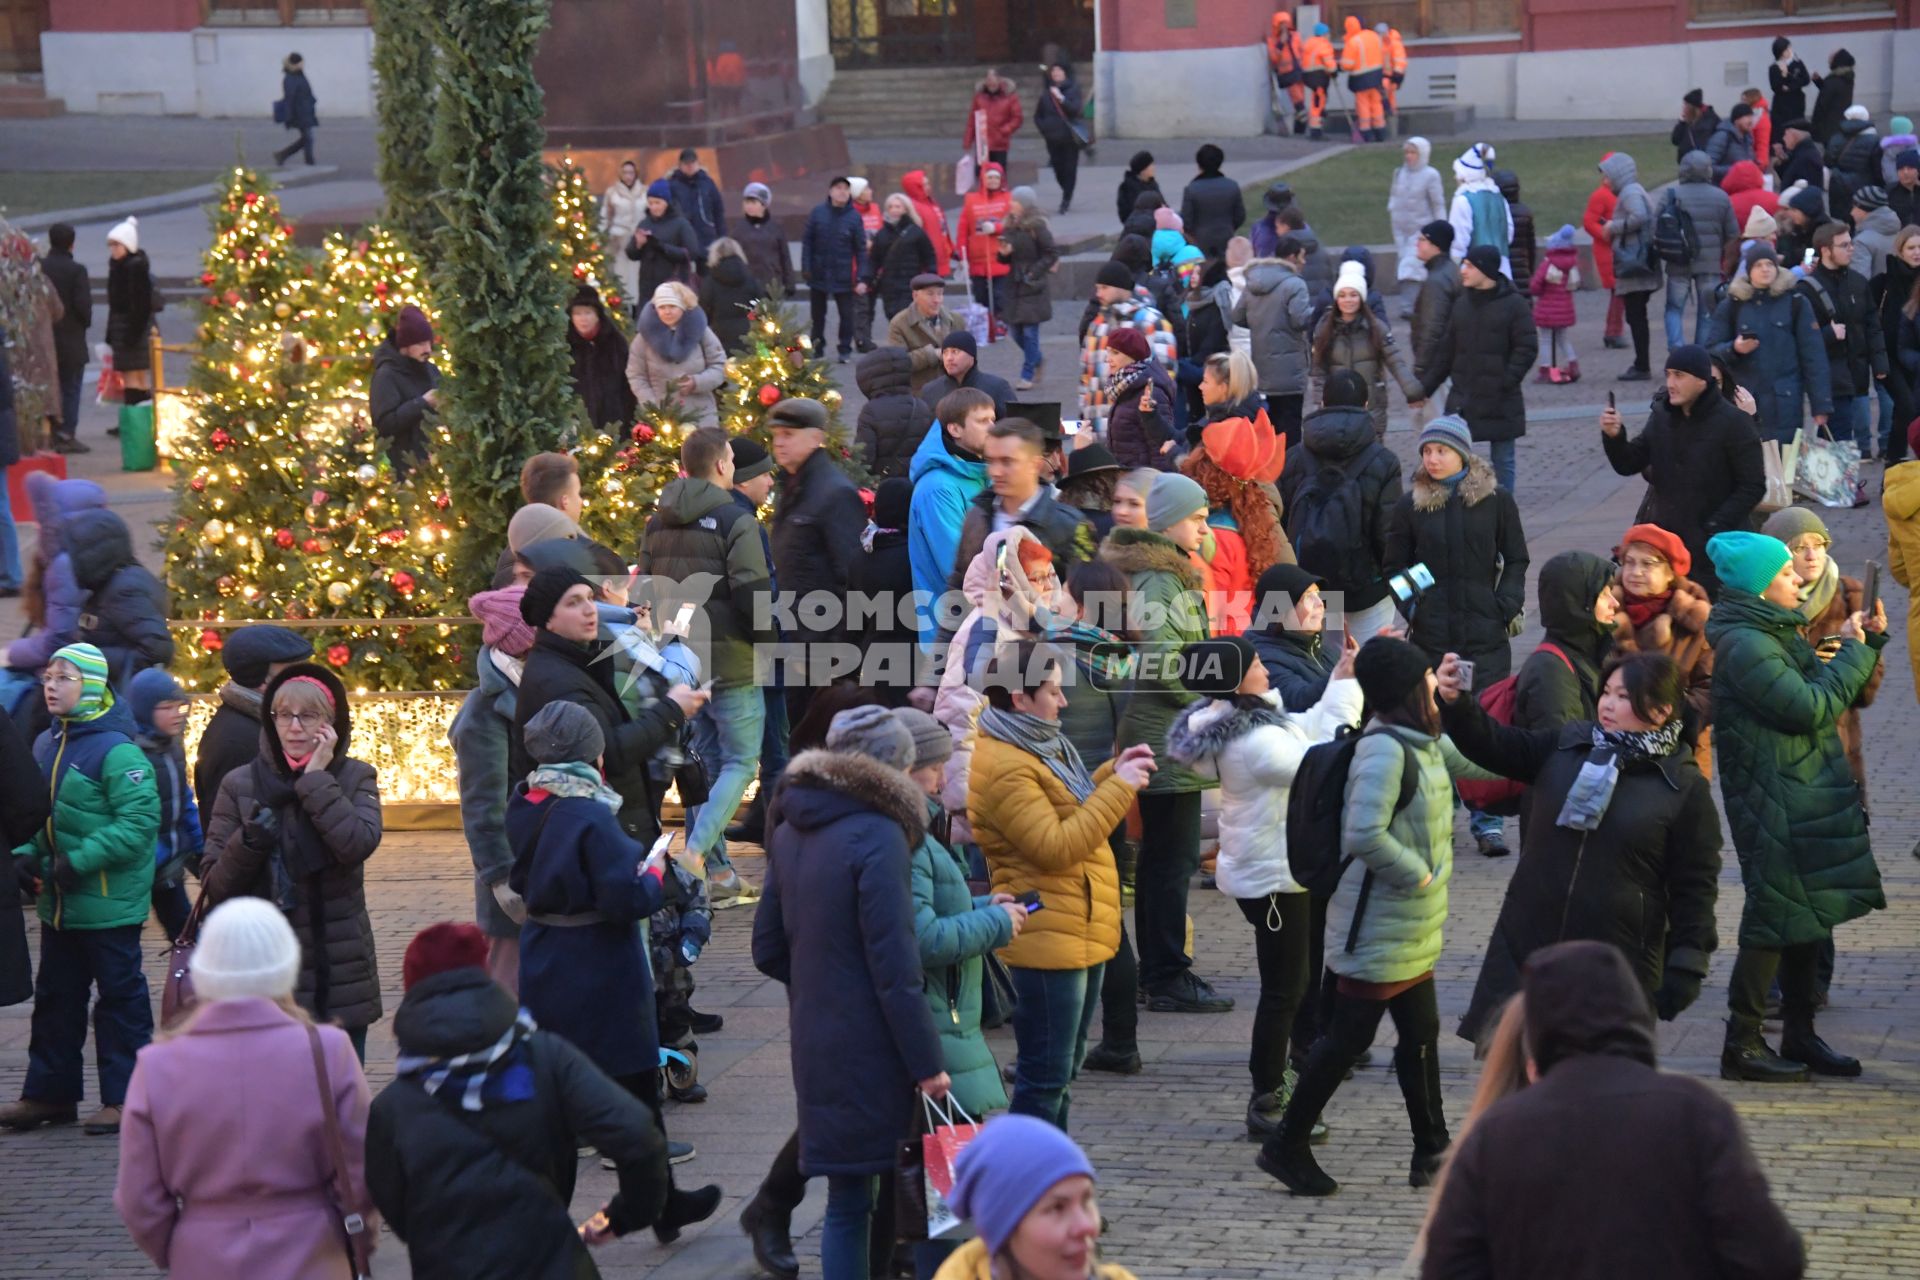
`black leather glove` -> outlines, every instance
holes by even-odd
[[[278,819],[275,812],[262,806],[257,806],[244,825],[242,831],[243,840],[249,848],[262,853],[272,852],[277,842]]]
[[[1699,997],[1704,979],[1704,975],[1680,969],[1669,968],[1664,973],[1662,983],[1655,996],[1655,1005],[1660,1021],[1671,1021],[1693,1004]]]
[[[56,884],[64,890],[72,891],[78,887],[79,879],[66,854],[56,852],[53,857],[51,865],[51,877]]]

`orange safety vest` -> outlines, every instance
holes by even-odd
[[[1302,67],[1306,72],[1333,73],[1339,69],[1330,39],[1323,36],[1315,36],[1307,39],[1302,46]]]
[[[1395,28],[1390,28],[1386,40],[1386,53],[1389,71],[1397,75],[1405,75],[1408,63],[1408,57],[1401,33]]]
[[[1370,72],[1377,73],[1383,68],[1385,60],[1382,43],[1378,34],[1361,26],[1357,18],[1349,17],[1346,22],[1340,69],[1352,75],[1365,75]]]
[[[1297,82],[1301,66],[1301,47],[1299,35],[1292,28],[1290,18],[1284,14],[1275,14],[1267,42],[1270,66],[1282,85]]]

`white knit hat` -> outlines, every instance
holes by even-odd
[[[1843,119],[1862,122],[1870,120],[1870,113],[1868,108],[1863,104],[1856,103],[1847,107],[1843,114]]]
[[[137,252],[139,248],[138,221],[137,217],[129,216],[110,230],[107,236],[108,243],[118,242],[125,246],[129,253]]]
[[[189,966],[195,994],[199,1000],[214,1001],[249,997],[280,998],[293,994],[301,957],[301,947],[286,917],[271,902],[255,897],[239,897],[213,908],[203,923]]]
[[[1364,265],[1357,261],[1349,261],[1341,262],[1338,269],[1334,290],[1335,295],[1344,290],[1351,290],[1359,294],[1364,302],[1368,292],[1368,287]]]

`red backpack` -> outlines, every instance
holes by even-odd
[[[1458,780],[1457,787],[1463,803],[1472,811],[1511,815],[1518,812],[1518,802],[1527,785],[1519,781],[1501,778],[1490,780]],[[1517,672],[1494,683],[1478,695],[1479,705],[1491,720],[1502,725],[1512,725],[1517,701]],[[1550,642],[1542,642],[1536,652],[1551,652],[1577,676],[1573,665],[1562,650]]]

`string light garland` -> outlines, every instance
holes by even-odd
[[[382,800],[385,804],[412,803],[459,804],[458,769],[447,731],[464,700],[465,693],[425,694],[354,693],[349,695],[351,726],[350,755],[376,767]],[[201,697],[191,701],[183,743],[189,759],[195,758],[199,739],[220,703],[217,697]]]
[[[595,287],[623,335],[632,334],[626,308],[634,301],[621,295],[621,284],[608,253],[608,245],[600,226],[600,201],[591,189],[584,170],[566,152],[558,165],[548,167],[548,180],[554,207],[551,241],[553,270],[567,282],[569,295],[582,284]]]

